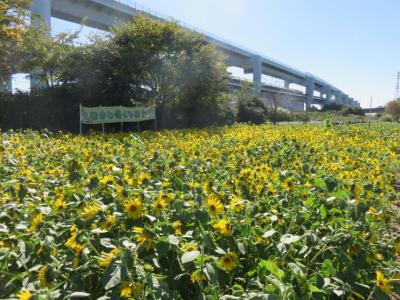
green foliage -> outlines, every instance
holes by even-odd
[[[393,122],[394,120],[392,116],[387,114],[384,114],[379,117],[379,121],[384,122]]]
[[[343,108],[344,107],[340,104],[332,103],[328,104],[327,104],[322,107],[322,111],[341,111]]]
[[[33,27],[31,27],[26,34],[21,49],[23,58],[19,67],[20,71],[27,73],[31,72],[30,78],[36,80],[44,82],[47,88],[53,88],[57,85],[66,85],[66,81],[62,79],[66,76],[63,74],[71,68],[70,62],[71,62],[70,58],[75,52],[76,48],[75,44],[80,31],[68,33],[64,32],[51,36],[45,23],[40,19],[36,19]]]
[[[385,112],[389,114],[398,122],[400,122],[400,99],[396,99],[387,103],[385,107]]]
[[[0,93],[0,128],[4,130],[11,129],[25,129],[29,128],[38,130],[46,128],[53,131],[61,130],[78,132],[79,128],[79,103],[75,101],[78,97],[75,90],[64,86],[56,87],[49,89],[34,90],[30,94],[26,93],[17,93],[12,95],[5,93]]]
[[[362,108],[360,107],[345,107],[343,110],[343,114],[344,116],[353,115],[364,116],[365,114]]]
[[[31,0],[2,0],[0,3],[0,84],[15,72],[18,70],[18,64],[22,55],[20,49],[27,31],[26,17],[28,16],[28,10]]]
[[[237,122],[247,122],[255,124],[263,124],[266,120],[266,107],[252,90],[252,83],[244,82],[242,86],[240,91],[236,93],[236,97],[238,102],[238,109]]]
[[[42,96],[48,94],[49,98],[38,103],[55,101],[65,104],[71,101],[69,95],[74,95],[73,102],[89,106],[106,105],[142,105],[157,104],[159,128],[201,127],[235,122],[235,112],[227,95],[228,79],[224,57],[212,46],[205,43],[204,36],[193,33],[172,22],[163,22],[153,19],[137,17],[134,21],[114,28],[110,34],[92,36],[88,44],[78,45],[76,41],[79,32],[57,34],[53,37],[49,35],[45,24],[39,20],[35,20],[35,25],[26,37],[22,50],[24,58],[19,67],[24,72],[36,71],[31,75],[46,83],[46,87],[59,90],[66,89],[71,91],[64,103],[63,98],[55,100],[48,91],[36,91]],[[20,111],[27,110],[23,101],[16,100],[12,105],[21,105]],[[44,114],[39,110],[31,112],[38,118]],[[36,94],[24,97],[31,97],[30,101],[37,100]],[[51,103],[49,109],[55,108],[58,103]],[[32,123],[26,127],[37,127]],[[60,128],[70,127],[63,124]]]
[[[397,260],[400,250],[400,235],[394,224],[400,222],[397,213],[392,207],[400,199],[396,189],[398,180],[400,137],[399,124],[379,126],[341,126],[328,129],[309,125],[289,126],[251,125],[240,124],[232,126],[199,130],[191,129],[133,134],[96,134],[84,136],[49,132],[19,131],[1,133],[0,160],[0,299],[22,298],[23,292],[34,299],[307,299],[350,299],[356,295],[360,299],[389,299],[400,291],[397,277],[400,271]]]

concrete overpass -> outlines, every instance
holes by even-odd
[[[182,22],[177,22],[183,27],[205,35],[208,42],[214,45],[225,54],[228,67],[238,67],[243,69],[245,74],[252,74],[255,91],[267,97],[274,93],[286,95],[296,103],[291,109],[297,110],[304,106],[309,107],[313,104],[328,104],[332,102],[345,105],[359,106],[359,103],[339,89],[314,75],[296,69],[248,49],[230,42]],[[85,25],[95,28],[108,31],[110,27],[126,22],[130,22],[135,16],[148,15],[158,19],[176,21],[169,17],[143,7],[131,0],[34,0],[32,7],[32,13],[39,15],[45,20],[50,28],[51,24],[51,17],[81,24],[85,20]],[[262,75],[267,75],[284,81],[284,87],[279,89],[263,84]],[[290,84],[296,84],[305,87],[305,93],[293,92]],[[232,78],[231,87],[238,86],[237,80]],[[40,84],[32,81],[31,86]],[[300,102],[304,104],[298,106]]]

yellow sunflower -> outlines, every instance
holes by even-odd
[[[221,220],[217,222],[218,223],[213,224],[213,228],[222,235],[225,236],[230,236],[231,234],[231,227],[230,222],[224,219]]]
[[[27,289],[22,289],[21,291],[16,294],[16,296],[17,296],[19,300],[27,300],[31,299],[32,295]]]
[[[220,201],[216,195],[212,194],[213,195],[209,195],[206,202],[209,209],[209,212],[213,215],[218,215],[223,213],[224,209],[222,202]]]
[[[102,252],[101,256],[98,261],[100,266],[103,267],[108,267],[117,256],[121,253],[121,249],[115,248],[110,252],[108,253]]]
[[[238,262],[238,255],[234,252],[229,252],[223,256],[219,261],[219,266],[226,271],[230,271],[235,268]]]
[[[43,215],[44,214],[40,213],[38,214],[32,219],[30,227],[28,228],[28,232],[32,232],[36,230],[38,226],[42,223],[43,219]]]
[[[161,198],[158,199],[154,202],[152,206],[154,210],[157,210],[155,211],[160,212],[164,210],[167,206],[167,202],[163,199],[159,199]]]
[[[389,284],[389,280],[383,276],[385,275],[380,271],[378,271],[380,270],[376,271],[376,285],[384,292],[389,295],[391,294],[391,287]]]
[[[133,296],[135,298],[141,298],[141,295],[143,290],[143,286],[141,283],[135,282],[131,282],[125,281],[121,283],[120,290],[120,296],[126,298],[132,297]]]
[[[244,200],[236,197],[234,198],[232,198],[230,202],[230,207],[233,211],[238,212],[242,210],[244,206]]]
[[[101,207],[100,206],[98,203],[92,203],[94,204],[90,204],[86,205],[81,213],[81,215],[84,219],[88,221],[89,220],[93,219],[98,213]]]
[[[38,280],[41,287],[46,287],[49,283],[47,279],[46,272],[47,274],[47,266],[42,266],[38,271]]]
[[[206,277],[204,273],[200,270],[197,270],[191,274],[191,280],[193,283],[198,282],[196,283],[201,284],[205,279],[206,281]]]
[[[117,219],[116,215],[108,215],[105,221],[100,222],[100,228],[102,228],[104,230],[108,230],[113,226],[115,225]]]
[[[133,232],[137,234],[136,239],[136,240],[140,245],[144,247],[148,250],[153,249],[154,247],[155,242],[152,239],[152,235],[147,231],[141,227],[134,227]]]
[[[180,221],[176,221],[172,223],[172,226],[175,230],[175,235],[179,236],[182,235],[182,223]]]
[[[66,208],[67,206],[67,205],[63,198],[56,198],[58,199],[54,202],[53,207],[53,209],[56,211],[60,211]]]
[[[130,218],[135,219],[140,218],[143,214],[143,205],[140,199],[136,198],[137,199],[127,201],[124,206],[125,211],[128,215]]]
[[[184,244],[181,249],[183,252],[187,252],[194,251],[198,250],[198,246],[196,244],[190,243],[186,243],[188,244]]]

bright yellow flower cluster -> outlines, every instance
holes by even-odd
[[[10,283],[4,291],[0,291],[0,298],[39,299],[52,297],[67,298],[72,297],[109,298],[121,297],[138,299],[159,298],[171,299],[226,298],[244,299],[269,295],[277,299],[336,298],[384,299],[393,293],[400,294],[398,275],[400,268],[396,262],[400,252],[400,236],[394,227],[399,221],[393,207],[400,199],[400,127],[395,125],[345,126],[331,128],[307,125],[285,126],[253,125],[234,125],[229,127],[170,131],[79,136],[70,134],[26,131],[1,133],[0,150],[0,274],[4,274],[2,281]]]

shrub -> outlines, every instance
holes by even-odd
[[[384,122],[394,122],[394,120],[392,116],[387,114],[382,115],[380,118],[379,116],[379,121]]]
[[[325,111],[341,111],[343,107],[341,104],[332,103],[324,105],[322,109],[320,110]]]
[[[345,115],[346,116],[351,114],[354,115],[364,116],[365,114],[362,108],[360,107],[347,107],[343,109],[343,115]]]
[[[26,129],[28,128],[37,130],[47,128],[53,131],[63,130],[64,131],[78,131],[79,127],[79,103],[74,99],[80,99],[74,94],[74,90],[64,87],[58,87],[56,88],[39,90],[35,90],[30,93],[18,93],[13,95],[5,93],[0,94],[0,124],[0,128],[4,130],[11,129]]]
[[[237,105],[238,112],[237,115],[237,122],[247,122],[255,124],[260,124],[266,121],[266,108],[264,104],[257,96],[257,95],[253,93],[251,85],[248,83],[244,83],[241,90],[236,93]]]
[[[266,120],[266,116],[265,111],[266,109],[264,105],[261,101],[256,98],[253,98],[253,100],[249,102],[245,102],[243,101],[239,103],[238,110],[238,114],[237,118],[238,122],[247,122],[255,124],[261,124],[265,122]]]

